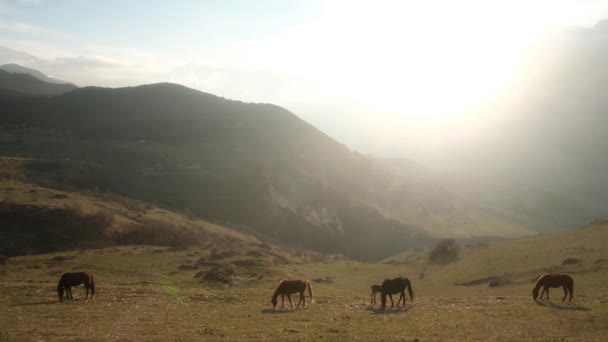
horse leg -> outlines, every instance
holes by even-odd
[[[293,305],[290,297],[290,294],[287,294],[287,297],[289,301],[291,309],[293,309]]]
[[[372,291],[370,303],[370,305],[376,304],[376,299],[375,301],[376,296],[376,292]]]
[[[280,308],[284,309],[284,299],[285,295],[283,294],[281,294],[282,302],[282,307]]]
[[[549,300],[549,287],[545,287],[546,294],[546,298],[548,302]]]
[[[297,308],[299,308],[301,302],[303,304],[303,308],[305,308],[305,299],[304,292],[300,292],[300,298]]]
[[[565,285],[563,285],[564,295],[562,299],[562,301],[563,303],[566,298],[568,293],[568,291],[567,286]]]
[[[391,302],[391,308],[395,307],[394,306],[394,304],[393,299],[391,294],[388,294],[389,297]]]
[[[73,297],[72,298],[71,288],[72,287],[68,286],[66,288],[66,298],[70,299],[70,301]]]
[[[405,294],[404,290],[402,290],[400,295],[400,299],[398,303],[399,306],[399,302],[401,301],[402,298],[403,300],[403,305],[405,308],[405,303],[406,299],[405,298]]]

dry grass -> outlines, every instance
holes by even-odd
[[[475,286],[455,286],[441,277],[438,269],[422,279],[411,276],[419,265],[415,263],[398,265],[346,262],[290,264],[272,268],[238,268],[236,285],[204,284],[193,278],[194,271],[178,271],[178,265],[190,263],[206,251],[200,248],[175,251],[165,248],[138,246],[61,253],[76,258],[58,263],[49,262],[57,254],[12,258],[0,278],[0,341],[214,341],[218,340],[241,341],[259,340],[284,341],[320,340],[335,341],[476,341],[602,341],[608,332],[608,297],[605,272],[584,272],[575,275],[575,298],[573,304],[560,304],[561,290],[551,290],[553,302],[535,302],[530,299],[531,282],[491,288],[486,284]],[[369,284],[400,274],[408,275],[412,279],[416,297],[403,308],[383,311],[369,305]],[[314,284],[315,302],[304,309],[272,311],[269,299],[279,279],[288,277],[324,280]],[[58,277],[63,271],[86,269],[95,273],[98,292],[94,300],[84,301],[82,287],[74,290],[76,298],[73,302],[57,303],[54,290]],[[451,274],[453,266],[445,266],[446,273]]]

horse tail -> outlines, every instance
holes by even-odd
[[[312,286],[310,282],[306,282],[309,294],[310,300],[311,298],[311,303],[314,303],[313,293],[312,290]]]
[[[570,294],[570,298],[571,300],[573,296],[574,286],[574,281],[572,277],[570,277],[569,288]]]
[[[411,301],[413,301],[414,297],[413,290],[410,280],[406,278],[406,284]]]
[[[90,286],[92,295],[95,295],[95,285],[93,276],[91,273],[90,278]]]

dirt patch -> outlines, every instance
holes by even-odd
[[[330,277],[327,277],[323,278],[318,278],[312,279],[312,282],[319,284],[320,283],[332,283],[334,282],[332,278]]]
[[[239,255],[239,254],[231,250],[220,252],[213,250],[209,256],[208,255],[208,259],[215,260],[219,259],[223,259]]]
[[[496,278],[489,281],[488,284],[489,287],[498,287],[508,285],[512,283],[510,279],[504,278]]]
[[[72,260],[76,258],[76,256],[66,256],[58,255],[60,256],[56,256],[50,259],[50,261],[55,262],[60,262]]]
[[[577,264],[581,263],[581,260],[576,258],[568,258],[564,260],[563,259],[562,265],[568,265]]]
[[[198,267],[195,265],[181,264],[183,265],[179,265],[177,269],[180,270],[196,270]]]
[[[263,262],[256,260],[246,259],[244,260],[237,260],[230,262],[234,265],[238,267],[257,267],[266,266]]]
[[[211,269],[201,276],[201,282],[211,282],[228,284],[232,284],[235,273],[233,269],[229,268],[221,267],[217,267]]]
[[[247,256],[257,257],[260,257],[264,255],[264,254],[258,251],[253,250],[246,253]]]
[[[497,281],[501,278],[497,276],[492,276],[490,277],[480,278],[458,283],[454,283],[454,285],[463,286],[475,286],[483,284],[492,282],[493,281]]]

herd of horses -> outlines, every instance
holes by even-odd
[[[381,284],[371,286],[371,294],[370,305],[376,304],[376,294],[380,293],[381,297],[381,306],[384,310],[386,306],[386,297],[388,296],[391,302],[391,308],[394,307],[392,295],[400,294],[397,306],[403,301],[403,307],[406,301],[405,290],[407,289],[411,302],[414,297],[412,285],[408,278],[401,277],[391,279],[387,279]],[[539,276],[532,291],[533,300],[542,299],[544,294],[549,301],[549,288],[556,288],[563,287],[564,293],[563,302],[569,294],[569,301],[572,301],[574,286],[573,278],[566,274],[552,274],[546,273]],[[293,304],[290,297],[291,294],[299,293],[300,299],[296,308],[306,305],[305,291],[307,290],[311,301],[314,303],[312,287],[311,283],[305,280],[281,280],[272,297],[271,302],[275,310],[278,303],[278,296],[281,295],[282,307],[284,308],[284,299],[286,295],[293,310]],[[66,299],[73,299],[71,287],[75,286],[84,285],[86,292],[86,298],[88,299],[90,291],[92,298],[95,294],[95,286],[93,275],[87,272],[77,272],[73,273],[66,273],[61,276],[57,288],[60,303],[66,293]],[[539,291],[542,287],[542,291],[539,298]]]

